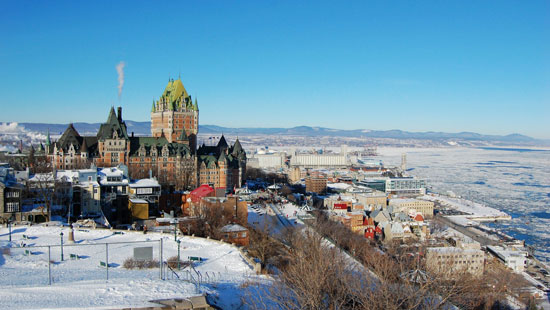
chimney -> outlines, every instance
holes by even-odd
[[[119,107],[117,108],[118,112],[118,121],[121,122],[122,122],[122,107]]]
[[[134,132],[132,130],[131,135],[132,139],[134,136]]]

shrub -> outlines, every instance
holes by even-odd
[[[9,256],[11,255],[11,248],[7,247],[2,247],[1,250],[1,254]]]
[[[178,265],[178,258],[177,256],[173,256],[173,257],[168,258],[167,263],[169,267],[173,269],[177,269]],[[184,268],[188,266],[191,263],[187,261],[182,261],[180,257],[180,261],[179,264],[180,268]]]
[[[132,258],[127,258],[123,263],[123,267],[127,269],[146,269],[155,268],[159,266],[159,261],[157,260],[148,260],[144,261],[140,260],[136,260]]]

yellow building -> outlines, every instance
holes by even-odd
[[[133,220],[147,220],[149,217],[149,205],[147,201],[143,199],[134,198],[130,198],[129,200],[128,207],[129,208],[132,219]]]
[[[390,199],[389,204],[390,206],[394,206],[394,212],[402,212],[407,213],[412,210],[421,213],[425,217],[433,217],[434,202],[422,200],[414,199]]]

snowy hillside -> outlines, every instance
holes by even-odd
[[[167,267],[162,281],[159,268],[130,270],[123,267],[124,261],[133,256],[134,247],[153,247],[153,260],[160,260],[160,238],[163,242],[163,260],[177,255],[178,249],[173,234],[147,233],[128,231],[115,233],[109,230],[79,229],[75,230],[75,245],[67,244],[68,227],[19,226],[12,227],[12,243],[8,243],[8,228],[4,226],[0,231],[0,309],[94,308],[95,309],[146,306],[156,306],[149,301],[157,299],[184,298],[204,293],[212,294],[217,304],[225,309],[237,308],[240,304],[239,286],[249,280],[260,280],[235,246],[212,240],[180,236],[181,259],[186,261],[189,256],[200,257],[201,261],[195,263],[196,273],[202,275],[202,283],[198,289],[194,283],[176,279],[177,278]],[[48,245],[50,245],[51,272],[52,286],[48,285]],[[60,232],[64,233],[63,260],[61,262]],[[108,260],[109,269],[100,265]],[[184,279],[185,272],[176,272]]]

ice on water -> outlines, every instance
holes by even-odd
[[[550,261],[550,192],[550,150],[537,150],[527,151],[519,149],[445,148],[432,148],[428,149],[410,148],[379,148],[380,158],[388,165],[400,165],[401,154],[407,153],[407,168],[411,169],[408,174],[428,179],[432,190],[438,192],[451,191],[464,198],[483,203],[491,207],[504,211],[512,216],[512,220],[508,222],[500,222],[491,225],[516,238],[525,240],[527,245],[533,246],[539,259]]]

